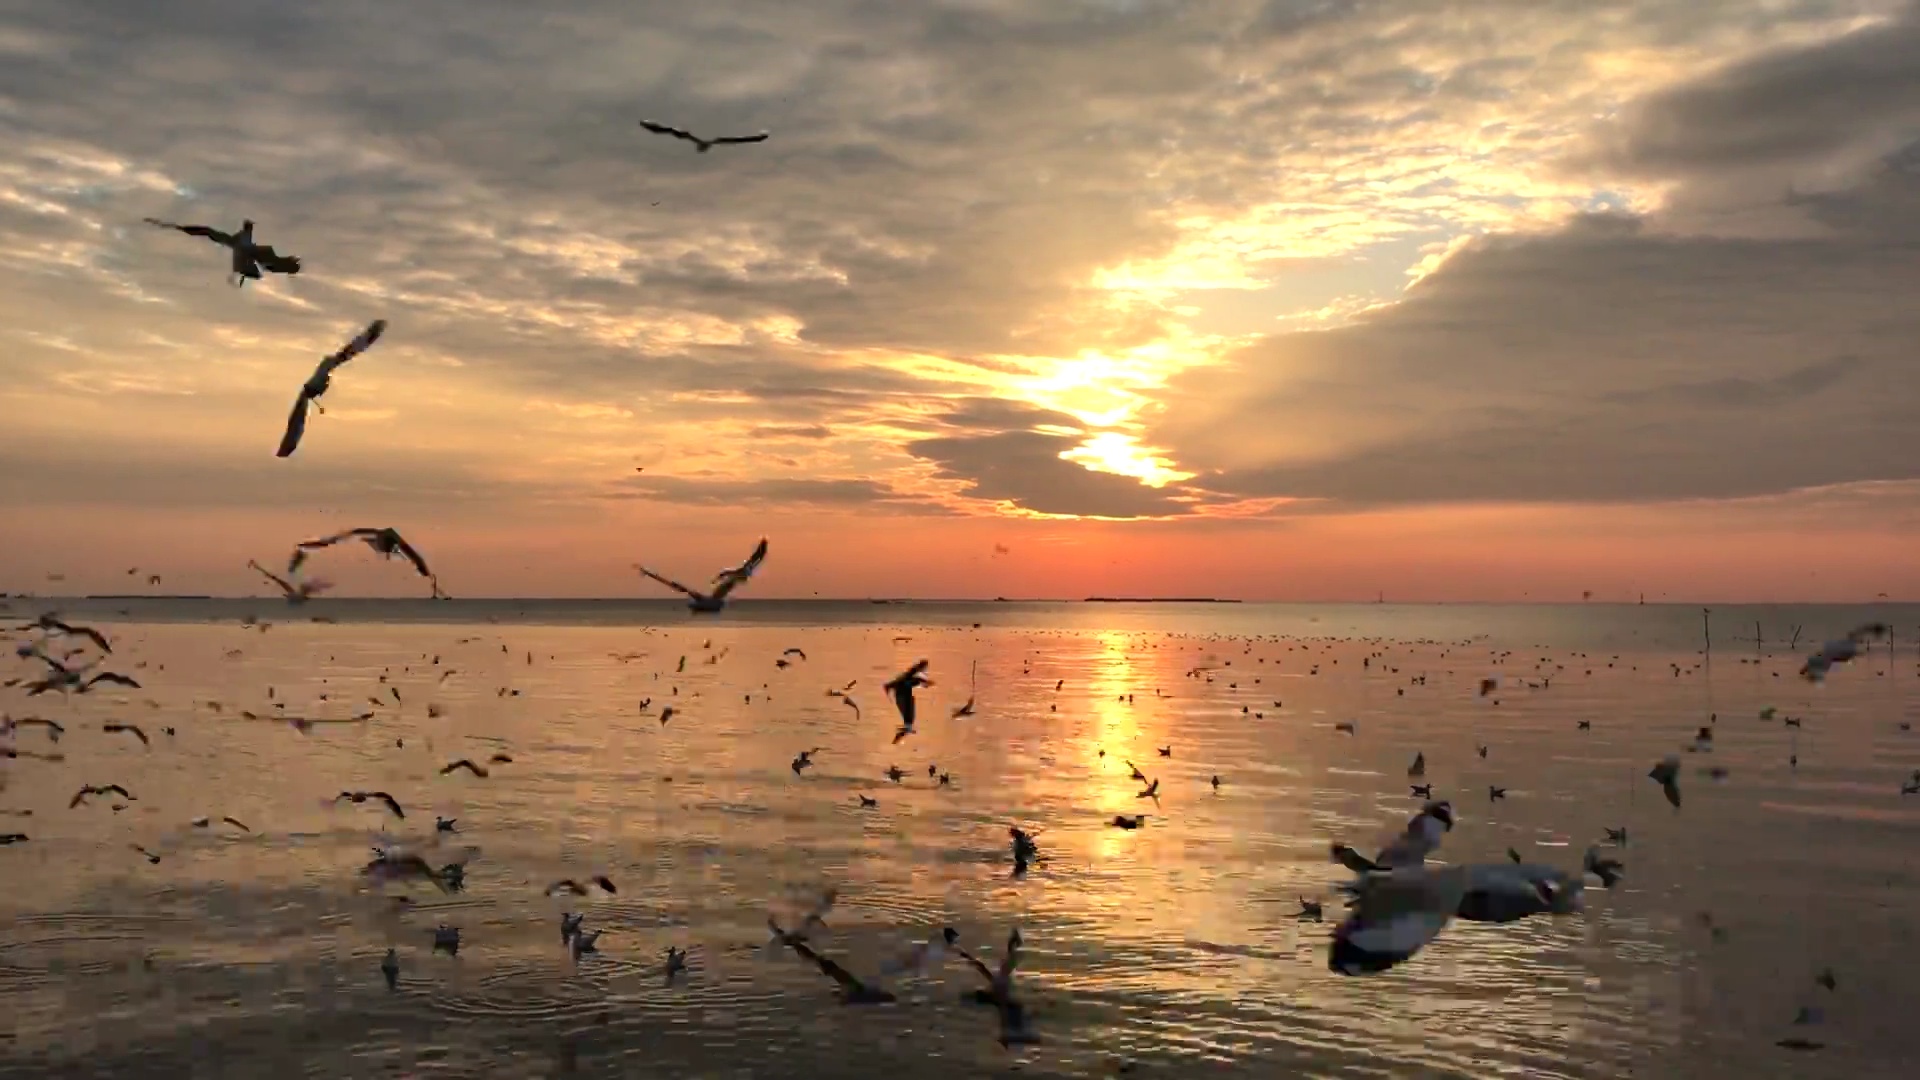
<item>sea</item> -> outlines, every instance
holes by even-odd
[[[1848,1077],[1912,1076],[1920,1048],[1920,796],[1901,793],[1920,765],[1920,606],[742,602],[700,617],[671,602],[100,599],[7,600],[9,644],[37,639],[19,626],[49,608],[110,638],[101,666],[140,683],[65,696],[0,689],[7,718],[55,720],[1,734],[0,832],[26,837],[0,848],[0,1078],[963,1077]],[[1457,818],[1435,860],[1547,862],[1575,873],[1594,844],[1626,867],[1612,889],[1588,877],[1582,911],[1497,925],[1456,920],[1408,963],[1374,976],[1329,971],[1328,937],[1342,914],[1333,842],[1371,851],[1421,807],[1407,773],[1415,755]],[[994,1010],[970,1001],[982,978],[958,956],[903,967],[908,950],[946,930],[992,966],[1016,927],[1024,944],[1014,983],[1040,1042],[1003,1047]],[[836,900],[808,939],[815,950],[898,996],[893,1004],[844,1006],[823,970],[770,942],[769,917],[791,926],[830,889]],[[1816,685],[1797,673],[1819,644],[1876,621],[1893,634]],[[376,848],[466,867],[459,890],[368,876]],[[929,678],[909,735],[881,684],[922,659]],[[562,912],[583,914],[599,951],[572,958],[558,931]],[[1670,806],[1647,771],[1668,754],[1682,759],[1682,806]],[[1032,832],[1041,857],[1016,877],[1008,828]],[[390,792],[406,814],[336,798],[342,791]],[[37,679],[45,666],[7,650],[0,674]],[[687,949],[689,971],[667,978],[668,948]],[[457,954],[433,948],[441,926],[460,930]],[[401,970],[391,990],[380,969],[390,948]],[[83,784],[118,792],[72,801]],[[589,892],[548,894],[564,878]]]

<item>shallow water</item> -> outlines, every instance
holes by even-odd
[[[61,743],[23,728],[10,744],[66,760],[4,760],[0,828],[33,837],[0,852],[0,1066],[5,1076],[551,1076],[821,1076],[1112,1075],[1124,1060],[1141,1076],[1895,1076],[1920,1045],[1912,1024],[1920,797],[1900,797],[1900,779],[1920,767],[1920,733],[1903,732],[1920,672],[1909,644],[1843,668],[1818,689],[1792,678],[1799,658],[1726,642],[1700,667],[1697,609],[1424,609],[974,605],[850,607],[828,619],[752,613],[699,624],[654,607],[641,627],[502,606],[431,605],[433,622],[368,605],[244,606],[277,623],[265,631],[204,618],[238,606],[91,606],[143,690],[62,700],[0,692],[5,710],[67,723]],[[1589,890],[1584,914],[1498,926],[1456,923],[1412,962],[1375,978],[1326,971],[1327,925],[1296,921],[1295,897],[1328,897],[1330,840],[1369,844],[1418,808],[1403,778],[1416,750],[1460,819],[1439,855],[1450,861],[1502,859],[1507,848],[1570,868],[1607,825],[1631,830],[1620,887]],[[817,970],[765,950],[767,912],[827,883],[841,891],[820,943],[860,974],[947,924],[990,953],[1017,923],[1028,945],[1020,980],[1045,1043],[1017,1053],[999,1047],[992,1012],[959,1002],[975,978],[959,963],[897,984],[901,1005],[843,1008]],[[464,892],[369,886],[358,870],[380,837],[431,849],[435,814],[459,819],[432,861],[473,853]],[[880,683],[923,655],[933,662],[919,732],[896,746]],[[1718,713],[1713,750],[1685,758],[1685,808],[1674,813],[1644,772]],[[584,910],[605,951],[572,965],[558,938],[559,912]],[[1037,828],[1045,860],[1021,881],[1009,877],[1006,826]],[[548,881],[606,872],[620,892],[566,903],[542,895]],[[1769,617],[1804,624],[1803,646],[1857,621],[1858,611],[1805,609]],[[326,800],[344,788],[386,788],[407,805],[408,819]],[[67,808],[74,788],[113,781],[137,799]],[[515,758],[484,780],[438,767],[503,750]],[[668,988],[660,975],[667,945],[691,947],[692,974]],[[431,953],[431,928],[444,921],[464,932],[457,959]],[[1160,806],[1136,798],[1127,760],[1162,780]],[[389,945],[401,952],[401,991],[389,993],[377,967]],[[371,710],[371,720],[296,731],[277,714],[341,720]],[[977,662],[978,714],[950,720]],[[188,828],[201,815],[238,817],[256,831]],[[106,719],[141,723],[154,743],[99,731]],[[1756,717],[1767,704],[1805,721],[1798,732]],[[1801,1055],[1773,1045],[1793,1033],[1828,1044]],[[1136,833],[1106,827],[1115,813],[1149,813]],[[853,680],[862,716],[824,692]],[[1800,1004],[1825,1009],[1817,1029],[1792,1028]],[[826,748],[803,777],[788,762],[813,745]],[[1730,770],[1723,784],[1696,774],[1709,760]],[[1477,680],[1498,672],[1505,685],[1483,699]],[[789,645],[808,653],[783,671],[774,662]]]

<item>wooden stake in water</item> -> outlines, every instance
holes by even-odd
[[[1710,659],[1711,647],[1711,636],[1710,617],[1711,609],[1703,607],[1702,611],[1703,617],[1703,632],[1705,644],[1705,653]]]
[[[1755,624],[1756,638],[1756,653],[1764,658],[1764,650],[1762,626],[1760,621],[1756,620]]]

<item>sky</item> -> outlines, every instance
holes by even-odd
[[[1920,9],[1892,0],[679,0],[0,1],[0,591],[246,593],[261,588],[246,560],[281,563],[294,542],[356,526],[394,526],[424,551],[452,596],[657,596],[633,564],[702,581],[768,535],[772,552],[751,596],[1215,596],[1257,600],[1841,600],[1920,596],[1920,96]],[[245,217],[303,272],[235,290],[213,243],[141,224],[149,216],[232,229]],[[315,363],[376,317],[387,337],[339,372],[295,457],[272,456],[289,407]],[[425,594],[402,565],[342,546],[312,564],[349,595]],[[704,152],[638,128],[641,118],[768,141]]]

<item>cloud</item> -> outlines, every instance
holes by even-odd
[[[1920,371],[1908,358],[1920,317],[1905,299],[1920,283],[1910,255],[1920,232],[1829,230],[1816,238],[1772,240],[1670,235],[1634,218],[1597,216],[1548,235],[1493,237],[1461,247],[1399,302],[1338,330],[1280,336],[1252,346],[1223,366],[1176,378],[1152,433],[1184,467],[1202,472],[1191,484],[1226,496],[1325,500],[1322,510],[1383,503],[1652,501],[1756,496],[1818,485],[1920,478],[1920,436],[1907,420],[1920,406]],[[1920,175],[1881,172],[1864,189],[1920,194]]]
[[[942,512],[937,508],[912,496],[898,492],[886,483],[864,479],[767,478],[747,480],[670,476],[637,475],[619,481],[619,490],[609,496],[615,498],[635,498],[686,505],[731,506],[771,503],[797,504],[812,506],[863,507],[883,506],[896,511],[920,514]]]
[[[1032,431],[1006,431],[985,435],[929,438],[908,443],[906,450],[915,457],[935,464],[938,478],[961,483],[963,493],[977,499],[1008,503],[1021,509],[1047,514],[1118,518],[1169,516],[1192,513],[1193,506],[1179,489],[1150,489],[1131,477],[1090,471],[1059,457],[1079,444],[1079,438]]]
[[[1581,161],[1637,176],[1667,179],[1708,172],[1787,168],[1809,171],[1840,157],[1885,153],[1908,140],[1920,118],[1920,69],[1912,62],[1920,52],[1920,9],[1910,5],[1898,16],[1861,27],[1841,37],[1769,50],[1730,65],[1708,77],[1683,83],[1635,102]]]
[[[7,6],[0,35],[0,323],[20,334],[0,350],[0,427],[68,450],[111,430],[116,457],[172,477],[147,489],[96,472],[74,473],[94,495],[190,507],[242,498],[290,502],[243,461],[272,431],[314,360],[371,317],[389,318],[390,336],[338,380],[311,467],[364,469],[325,493],[355,507],[382,487],[408,493],[415,516],[465,513],[470,494],[606,508],[599,482],[642,460],[693,500],[753,482],[766,500],[918,514],[929,482],[998,508],[1182,518],[1219,501],[1189,486],[1154,489],[1059,458],[1083,433],[1176,447],[1209,472],[1272,466],[1275,443],[1304,438],[1328,455],[1467,424],[1459,400],[1371,394],[1337,367],[1289,361],[1215,394],[1221,424],[1201,423],[1180,374],[1235,346],[1189,326],[1209,295],[1293,287],[1311,269],[1400,256],[1459,233],[1545,230],[1594,198],[1594,179],[1549,175],[1598,116],[1699,70],[1784,45],[1825,48],[1880,0],[1809,0],[1784,10],[1743,0],[1366,4],[1324,0],[979,0],[668,3],[663,0],[574,0],[560,15],[508,0],[251,4],[236,0],[74,0]],[[264,239],[306,261],[302,275],[234,292],[212,245],[138,224],[143,215],[227,225],[253,217]],[[1881,373],[1876,350],[1837,343],[1826,352],[1720,372],[1677,363],[1592,387],[1594,399],[1675,383],[1771,379],[1826,358],[1858,354],[1862,368],[1821,393],[1837,402]],[[1895,182],[1865,202],[1862,186],[1823,185],[1801,216],[1855,233],[1897,204]],[[713,132],[772,129],[767,143],[700,154],[637,129],[643,115]],[[1571,232],[1538,248],[1509,243],[1510,277],[1541,259],[1572,289]],[[1325,406],[1306,422],[1239,407],[1283,390]],[[1241,355],[1305,355],[1353,337],[1282,338]],[[1667,293],[1632,298],[1674,312],[1708,284],[1665,277]],[[1654,243],[1587,237],[1616,261],[1585,273],[1633,272],[1617,261]],[[1469,285],[1470,251],[1445,262],[1427,292]],[[1648,135],[1625,160],[1672,169],[1678,159]],[[1335,294],[1275,302],[1275,318],[1327,307]],[[1538,403],[1478,392],[1496,419]],[[1171,378],[1168,414],[1147,424],[1140,412]],[[1676,98],[1683,123],[1710,123],[1712,111]],[[1419,335],[1412,313],[1367,322]],[[51,499],[58,485],[36,479],[11,489]],[[1608,314],[1552,301],[1605,331]],[[228,78],[234,55],[261,78]]]

